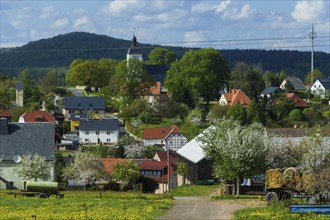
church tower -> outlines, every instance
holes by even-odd
[[[128,50],[127,55],[127,62],[130,59],[138,59],[139,61],[143,61],[142,52],[142,50],[138,47],[137,46],[137,38],[135,36],[135,31],[134,29],[133,37],[131,41],[131,46]]]
[[[24,106],[23,102],[24,104],[23,100],[24,94],[24,84],[22,83],[16,83],[16,106],[22,107]]]

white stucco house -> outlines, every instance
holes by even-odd
[[[312,94],[316,95],[322,98],[329,97],[330,95],[330,79],[316,79],[316,80],[310,89]]]
[[[79,122],[79,142],[83,144],[117,144],[119,140],[119,120],[115,118],[102,118],[100,119],[80,119]]]
[[[0,119],[0,189],[25,189],[26,183],[29,180],[19,176],[16,170],[17,164],[21,163],[21,158],[25,155],[29,153],[33,155],[36,153],[45,158],[47,162],[51,164],[50,179],[46,180],[39,180],[42,181],[54,181],[55,159],[55,141],[54,137],[55,129],[55,124],[53,123],[42,122],[26,123],[17,123],[9,122],[5,119]]]

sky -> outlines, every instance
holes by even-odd
[[[22,46],[29,42],[75,31],[82,31],[105,35],[116,38],[130,40],[134,32],[138,42],[142,43],[189,47],[212,47],[218,49],[275,49],[308,51],[312,50],[312,40],[309,36],[314,25],[314,51],[323,51],[330,54],[330,0],[225,0],[221,1],[217,0],[206,1],[192,0],[116,0],[112,1],[106,0],[77,0],[73,1],[67,0],[0,0],[1,23],[0,32],[0,47]]]

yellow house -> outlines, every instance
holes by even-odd
[[[102,117],[103,116],[94,111],[93,111],[90,113],[85,117],[82,116],[84,115],[74,115],[76,116],[75,118],[71,118],[70,127],[71,131],[75,131],[78,130],[79,126],[79,122],[80,118],[97,119],[101,119]],[[83,117],[80,117],[81,116]]]

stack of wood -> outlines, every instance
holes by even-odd
[[[301,189],[302,185],[302,180],[300,171],[297,168],[293,167],[289,167],[291,168],[287,168],[283,173],[284,185],[289,188],[298,190]]]

